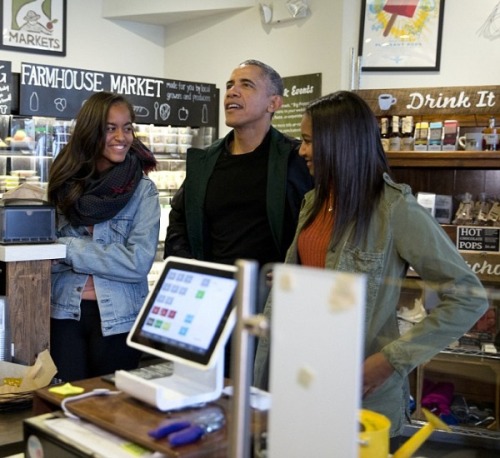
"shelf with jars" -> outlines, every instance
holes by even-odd
[[[380,121],[383,146],[387,152],[394,151],[444,152],[457,151],[500,151],[500,145],[500,91],[499,86],[491,86],[475,87],[423,88],[367,90],[357,91],[368,103]]]
[[[215,141],[217,133],[215,127],[189,127],[161,126],[142,124],[135,125],[136,135],[154,154],[158,162],[157,169],[148,175],[155,183],[159,191],[161,212],[159,242],[157,261],[153,267],[150,277],[151,284],[159,273],[163,254],[163,244],[168,226],[171,200],[184,181],[186,171],[185,162],[188,148],[193,147],[205,148]]]
[[[5,192],[15,188],[23,183],[31,183],[45,188],[48,181],[48,174],[53,159],[67,142],[70,134],[71,121],[61,120],[45,117],[26,117],[7,115],[1,115],[0,120],[0,192]]]
[[[389,117],[384,116],[379,119],[382,144],[385,152],[412,152],[429,153],[434,152],[438,153],[455,152],[480,152],[485,151],[493,153],[500,150],[500,128],[496,127],[496,120],[494,116],[490,116],[486,127],[467,125],[457,119],[440,121],[434,119],[415,122],[414,117],[409,115],[401,117],[397,115]]]
[[[48,117],[23,117],[3,114],[0,118],[0,193],[11,189],[24,182],[31,182],[46,186],[50,167],[53,159],[67,143],[71,134],[72,120],[60,120]],[[204,127],[200,128],[186,127],[161,126],[137,124],[135,128],[137,137],[154,153],[158,161],[158,169],[150,174],[162,196],[172,197],[183,181],[185,174],[185,158],[187,149],[192,146],[205,147],[215,141],[216,129],[212,127]]]

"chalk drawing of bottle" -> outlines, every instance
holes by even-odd
[[[202,108],[202,123],[208,123],[208,108],[206,104],[204,104]]]
[[[30,111],[33,112],[37,112],[39,109],[39,98],[37,92],[33,92],[30,97]]]

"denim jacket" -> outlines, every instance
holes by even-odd
[[[75,227],[70,225],[67,219],[60,215],[57,228],[58,242],[66,245],[66,257],[52,266],[51,318],[80,320],[80,305],[82,292],[89,275],[93,276],[94,283],[101,316],[102,332],[104,336],[128,332],[131,328],[138,313],[148,293],[148,275],[156,254],[158,243],[160,215],[158,192],[153,182],[144,175],[133,196],[124,208],[110,220],[94,225],[92,236],[84,226]]]
[[[485,291],[478,278],[467,265],[448,236],[426,209],[417,202],[408,185],[394,183],[386,174],[384,190],[369,227],[367,235],[360,244],[353,244],[351,230],[347,232],[336,246],[331,245],[326,256],[326,269],[365,274],[367,282],[364,333],[364,358],[381,351],[395,369],[391,377],[375,392],[363,400],[363,408],[376,411],[385,415],[391,420],[391,435],[401,433],[404,418],[407,414],[408,398],[407,376],[416,366],[425,362],[467,332],[486,311],[488,304]],[[436,289],[439,302],[427,317],[402,336],[399,332],[396,313],[402,280],[406,277],[408,266],[412,267],[428,287]],[[268,338],[261,338],[258,345],[254,374],[254,384],[266,389],[270,343]],[[297,239],[311,209],[314,198],[314,191],[307,194],[299,218],[299,222],[295,238],[287,254],[286,263],[300,264],[297,247]],[[264,312],[270,318],[272,307],[270,299],[266,305]]]

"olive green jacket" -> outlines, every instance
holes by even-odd
[[[467,265],[447,235],[430,213],[417,202],[408,185],[393,183],[386,174],[384,189],[364,240],[355,246],[352,242],[352,231],[347,231],[337,246],[330,246],[326,258],[326,268],[339,271],[366,274],[367,292],[365,311],[365,331],[364,358],[381,351],[396,370],[393,375],[374,393],[363,400],[363,407],[386,415],[392,421],[391,434],[395,435],[401,432],[409,401],[408,395],[407,376],[417,366],[427,361],[470,329],[488,308],[486,293],[478,278]],[[399,334],[396,311],[401,291],[401,281],[406,277],[408,266],[412,267],[428,287],[436,290],[439,301],[426,318],[403,335]],[[254,385],[267,388],[270,343],[268,339],[260,339],[255,362]],[[286,263],[300,264],[297,248],[297,238],[312,207],[315,191],[311,191],[305,197],[295,238],[287,254]],[[271,316],[271,301],[267,302],[264,313]]]

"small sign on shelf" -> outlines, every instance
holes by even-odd
[[[500,227],[489,227],[467,226],[457,226],[457,232],[456,245],[459,251],[485,252],[500,253]]]

